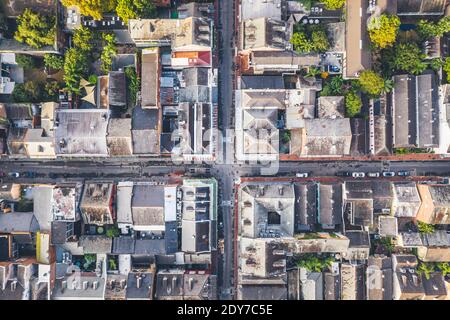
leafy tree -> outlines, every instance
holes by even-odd
[[[425,20],[423,20],[419,21],[418,26],[418,31],[420,35],[424,38],[438,37],[442,37],[445,33],[450,32],[450,17],[445,17],[441,19],[436,23],[431,21]]]
[[[425,275],[426,280],[430,279],[430,274],[434,272],[435,271],[435,267],[433,263],[429,263],[421,262],[418,267],[417,269],[417,273],[420,275]]]
[[[109,261],[109,270],[117,270],[117,265],[115,260],[110,258]]]
[[[436,59],[432,59],[429,63],[430,68],[435,71],[438,72],[444,65],[444,61],[440,58],[434,58]]]
[[[335,76],[329,81],[327,81],[321,93],[321,96],[340,96],[343,94],[344,82],[343,78],[340,76]]]
[[[44,46],[49,46],[54,45],[56,32],[55,17],[50,17],[44,16],[34,12],[27,8],[22,15],[17,18],[17,30],[14,35],[14,38],[18,41],[26,44],[32,47],[36,48],[40,48]]]
[[[96,20],[101,20],[103,17],[103,13],[112,11],[115,7],[115,0],[61,0],[62,4],[67,7],[72,5],[77,6],[80,10],[81,14],[86,16],[90,16]]]
[[[88,78],[88,82],[93,85],[97,84],[98,78],[98,76],[94,74],[90,75]]]
[[[129,19],[144,18],[149,18],[154,16],[155,10],[155,5],[151,1],[145,0],[117,0],[117,4],[116,9],[117,14],[126,24]]]
[[[304,254],[297,262],[297,267],[305,268],[310,271],[313,272],[321,272],[329,268],[334,261],[335,260],[332,256],[328,256],[323,258],[319,258],[317,255],[311,254]]]
[[[73,42],[74,46],[80,49],[89,52],[93,51],[92,50],[94,45],[93,44],[94,35],[92,31],[88,28],[83,26],[75,30],[73,37]]]
[[[343,7],[346,1],[347,0],[321,0],[320,2],[324,3],[326,8],[330,10],[335,10],[339,9]]]
[[[85,76],[88,70],[88,61],[85,51],[75,48],[71,48],[67,50],[65,55],[64,66],[64,80],[66,84],[66,87],[69,93],[79,93],[80,89],[80,82],[81,78]]]
[[[117,226],[113,225],[115,226],[108,228],[106,232],[106,236],[110,238],[118,237],[120,233],[120,232]]]
[[[43,91],[41,87],[37,82],[33,81],[28,81],[22,84],[16,84],[12,93],[13,100],[16,102],[38,102],[42,99]]]
[[[450,274],[450,263],[448,262],[441,262],[437,264],[437,266],[442,273],[444,277],[448,274]]]
[[[16,61],[18,65],[25,69],[31,69],[35,68],[37,64],[36,63],[35,59],[32,56],[23,54],[16,54]]]
[[[322,74],[321,70],[319,68],[312,66],[312,68],[311,66],[305,76],[306,77],[316,77]]]
[[[427,68],[427,64],[421,60],[425,57],[421,53],[421,51],[417,44],[411,43],[402,43],[395,47],[395,52],[393,57],[392,66],[395,70],[400,71],[404,71],[412,74],[417,75],[421,74]]]
[[[417,228],[418,226],[419,233],[423,234],[427,234],[434,233],[435,229],[433,225],[429,224],[419,221],[418,220]]]
[[[390,47],[395,43],[400,25],[400,20],[396,15],[390,16],[383,14],[379,17],[375,17],[371,19],[368,28],[370,38],[372,43],[378,47],[383,48]]]
[[[132,104],[134,105],[136,102],[137,93],[140,89],[140,80],[138,76],[137,75],[135,67],[132,66],[130,67],[125,68],[125,72],[127,83],[128,90],[130,94],[129,94],[131,101]]]
[[[45,54],[44,57],[44,62],[45,66],[46,66],[53,69],[63,69],[64,65],[64,59],[62,56],[54,54]]]
[[[392,91],[394,87],[394,81],[391,79],[385,79],[384,82],[384,87],[382,91],[386,93],[392,92]]]
[[[378,96],[383,92],[385,85],[384,79],[379,75],[373,71],[371,70],[366,70],[362,72],[361,73],[359,79],[359,83],[361,87],[361,90],[366,93],[373,96]]]
[[[12,93],[12,97],[14,102],[30,102],[31,100],[28,93],[25,89],[25,88],[24,84],[16,83],[14,87],[14,89]]]
[[[44,91],[46,96],[46,100],[53,100],[56,98],[60,88],[61,88],[61,85],[56,81],[49,81],[48,83],[47,81],[44,87]]]
[[[450,57],[447,57],[445,60],[443,67],[443,69],[447,75],[447,83],[450,83]]]
[[[361,97],[353,91],[349,91],[345,96],[346,115],[351,118],[354,117],[361,112],[362,104]]]
[[[305,33],[303,33],[295,32],[292,36],[289,42],[293,44],[295,50],[302,53],[308,53],[313,51],[313,46],[309,39],[307,37]]]
[[[327,34],[323,27],[314,25],[315,26],[304,26],[298,27],[299,31],[295,32],[289,41],[293,44],[295,50],[301,53],[319,52],[323,52],[327,50],[330,46]]]
[[[106,73],[110,70],[112,66],[113,58],[117,53],[116,43],[116,39],[114,34],[102,34],[102,37],[105,43],[103,47],[103,51],[102,51],[100,59],[101,59],[101,70]]]

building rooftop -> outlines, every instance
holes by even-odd
[[[283,50],[290,49],[291,45],[289,42],[290,35],[290,31],[287,23],[282,21],[264,17],[262,18],[246,20],[242,23],[242,33],[243,49],[246,50],[270,49]]]
[[[108,121],[109,116],[107,111],[99,109],[61,109],[56,112],[55,127],[55,147],[57,155],[66,156],[107,156],[108,152],[106,140]]]

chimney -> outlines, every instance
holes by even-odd
[[[99,284],[98,281],[94,281],[93,284],[93,289],[96,290],[97,289]]]
[[[141,287],[141,282],[142,278],[140,276],[136,276],[136,287],[139,288]]]
[[[120,282],[120,287],[123,289],[125,289],[126,285],[126,280],[124,279],[123,278]]]
[[[67,287],[67,281],[65,280],[61,282],[61,285],[62,289],[66,289]]]
[[[11,282],[11,291],[15,292],[14,291],[16,290],[17,285],[17,281],[15,280]]]
[[[87,290],[88,286],[88,281],[83,281],[83,290]]]
[[[189,288],[192,292],[194,285],[194,280],[191,276],[191,278],[189,278]]]

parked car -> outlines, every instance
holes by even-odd
[[[411,175],[409,171],[400,171],[396,174],[399,176],[406,177]]]
[[[25,172],[24,175],[26,178],[34,178],[36,177],[36,173],[31,171],[27,171],[29,172]]]
[[[353,175],[349,172],[338,172],[337,171],[336,176],[347,177],[349,177]]]
[[[368,174],[367,172],[367,177],[373,178],[377,178],[380,177],[380,173],[376,172],[369,172]]]
[[[8,173],[9,176],[14,178],[18,178],[20,177],[20,173],[16,172],[12,172]]]
[[[395,172],[383,172],[383,177],[393,177],[395,176]]]
[[[309,177],[309,173],[297,173],[296,176],[298,178],[307,178]]]
[[[355,178],[364,178],[366,176],[364,172],[354,172],[353,174],[352,172],[352,177]]]

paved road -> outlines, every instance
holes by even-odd
[[[219,1],[219,32],[220,36],[219,49],[219,90],[220,94],[219,117],[219,128],[226,137],[227,130],[233,128],[233,77],[234,37],[234,23],[235,19],[234,10],[234,1],[229,0],[227,1]],[[233,285],[233,258],[234,254],[233,247],[234,242],[233,231],[233,208],[228,206],[219,206],[220,210],[220,219],[223,224],[224,246],[223,265],[220,271],[219,277],[221,280],[220,299],[227,300],[232,298],[231,289]],[[219,186],[219,204],[223,201],[229,201],[233,199],[233,167],[229,165],[213,167],[212,174],[218,178]],[[231,144],[224,139],[221,146],[222,162],[234,162],[234,151]]]

